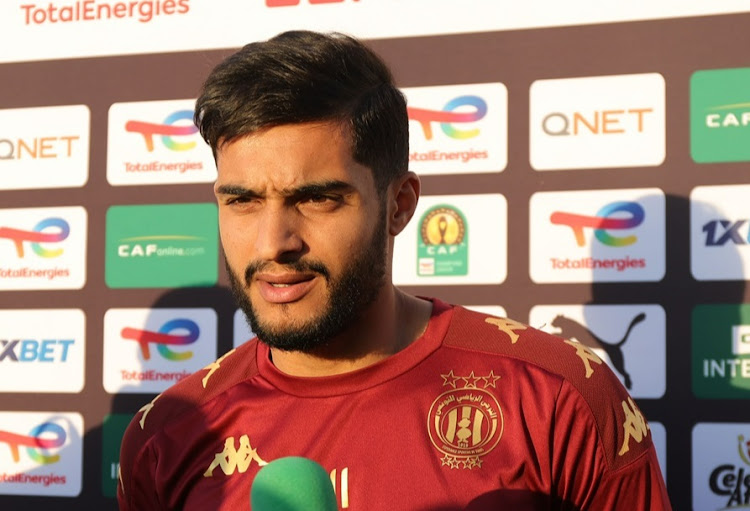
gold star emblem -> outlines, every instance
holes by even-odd
[[[441,460],[442,464],[442,466],[448,466],[452,469],[456,469],[460,467],[460,465],[461,461],[457,458],[446,454]]]
[[[489,375],[485,377],[480,378],[484,383],[484,387],[485,389],[490,387],[495,388],[496,388],[496,381],[501,378],[500,377],[495,375],[493,370],[491,370]]]
[[[462,378],[455,376],[452,370],[447,374],[445,375],[441,375],[441,376],[444,380],[444,386],[451,385],[455,390],[456,386],[456,381]]]
[[[475,376],[473,371],[472,371],[469,376],[459,378],[464,381],[464,384],[465,388],[476,388],[477,386],[477,382],[482,379],[481,377],[477,377]]]

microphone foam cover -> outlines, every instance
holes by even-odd
[[[250,497],[251,509],[255,511],[338,511],[337,499],[329,476],[323,467],[314,461],[303,457],[285,457],[274,460],[260,470],[255,477],[251,487]]]

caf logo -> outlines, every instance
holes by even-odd
[[[420,234],[418,238],[418,261],[417,272],[419,276],[459,276],[468,274],[468,229],[466,220],[462,213],[454,207],[447,205],[439,205],[427,210],[422,216],[419,224]]]

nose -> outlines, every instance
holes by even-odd
[[[257,230],[255,240],[255,248],[260,260],[282,262],[296,259],[301,255],[305,247],[304,242],[299,232],[299,220],[293,209],[282,206],[269,206],[265,208],[257,225]]]

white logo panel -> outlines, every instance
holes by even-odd
[[[664,309],[658,305],[542,305],[531,308],[529,324],[565,339],[577,341],[592,349],[599,357],[607,363],[633,397],[658,399],[664,395],[666,388],[666,319]]]
[[[665,158],[665,80],[659,73],[644,74],[541,80],[534,82],[530,89],[530,159],[532,167],[537,170],[559,170],[583,168],[658,166]]]
[[[104,316],[104,352],[103,385],[108,393],[159,393],[215,360],[217,351],[217,317],[214,309],[202,308],[180,309],[109,309]]]
[[[723,185],[719,186],[701,186],[694,188],[690,195],[691,253],[691,271],[696,280],[745,280],[750,278],[750,210],[747,199],[750,193],[750,185]]]
[[[665,274],[665,197],[661,190],[654,188],[642,189],[605,190],[535,193],[530,199],[530,273],[533,281],[539,283],[644,281],[660,281]]]
[[[0,190],[81,187],[87,182],[89,169],[90,111],[86,105],[42,107],[0,110]]]
[[[662,475],[665,481],[667,477],[667,459],[666,455],[667,451],[667,434],[665,426],[658,422],[653,422],[649,421],[648,423],[653,444],[657,454],[657,458],[659,463]]]
[[[75,413],[48,412],[0,412],[0,494],[13,495],[75,497],[81,493],[82,482],[83,436],[84,432],[82,415]]]
[[[745,497],[747,493],[747,478],[750,471],[750,423],[699,423],[692,430],[692,466],[693,510],[730,510],[747,508]]]
[[[0,3],[0,19],[4,20],[4,36],[7,41],[15,41],[0,56],[0,62],[12,62],[112,55],[236,48],[248,43],[247,20],[253,20],[253,40],[263,40],[295,27],[304,27],[311,30],[344,32],[366,39],[498,31],[558,26],[565,26],[744,12],[749,11],[746,0],[723,0],[719,3],[700,0],[663,0],[656,2],[603,3],[597,0],[572,0],[563,3],[550,0],[525,3],[508,0],[456,0],[452,1],[418,0],[331,0],[327,2],[308,0],[260,0],[252,2],[179,0],[137,4],[136,9],[75,9],[74,5],[93,5],[86,3],[60,2],[58,8],[50,10],[47,3],[32,3],[25,0],[6,0]]]
[[[394,251],[393,280],[396,285],[492,284],[504,282],[507,272],[507,202],[504,196],[497,194],[477,194],[479,195],[421,196],[414,216],[405,230],[396,237]],[[446,208],[454,215],[463,217],[464,238],[463,244],[436,244],[431,247],[420,247],[427,224],[425,216],[441,207]],[[455,258],[460,265],[458,271],[439,274],[435,265],[441,257]],[[431,249],[440,253],[434,256],[424,257],[421,251]],[[460,250],[458,254],[453,253],[455,248]],[[442,251],[450,252],[443,256]]]
[[[501,172],[507,165],[507,88],[501,83],[478,84],[409,88],[402,89],[408,100],[410,139],[409,169],[421,175],[435,174]]]
[[[83,207],[72,207],[9,209],[0,209],[0,290],[81,289],[86,279],[87,214]]]
[[[0,392],[48,392],[52,393],[67,392],[76,393],[82,391],[84,386],[85,336],[85,314],[79,309],[36,310],[0,310]]]
[[[193,121],[195,100],[172,100],[123,103],[113,104],[109,109],[107,176],[108,182],[113,185],[177,184],[214,182],[216,178],[216,168],[210,148],[201,137]]]

